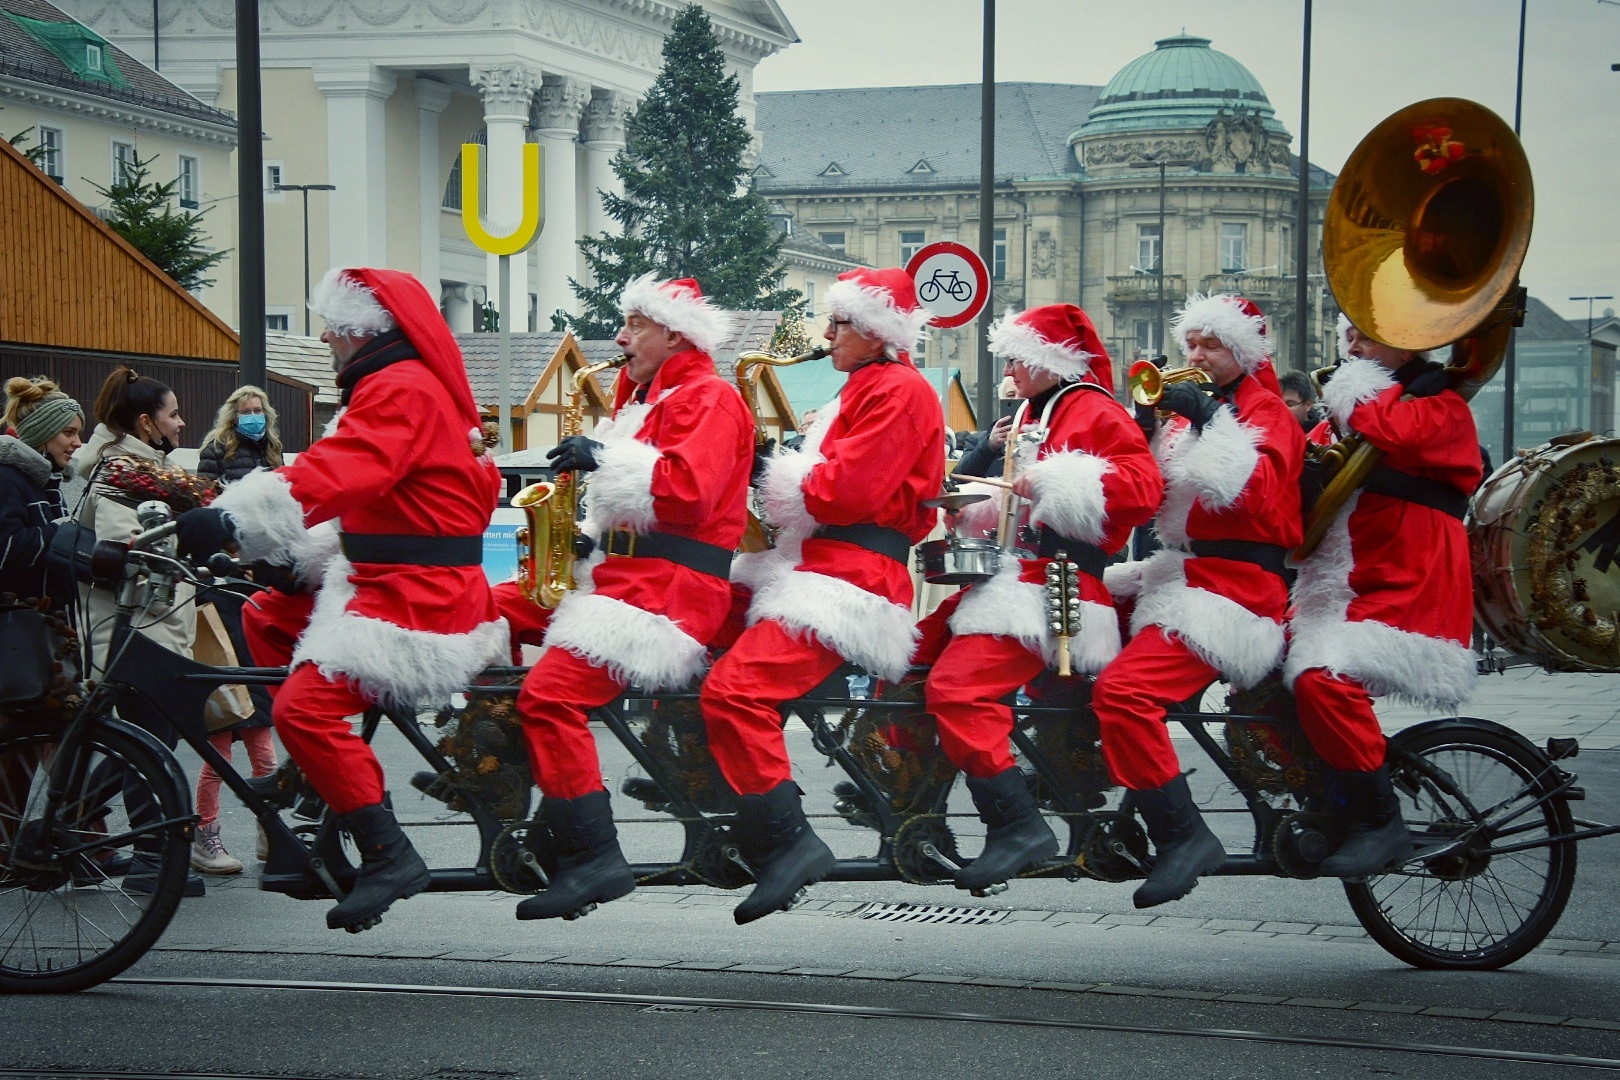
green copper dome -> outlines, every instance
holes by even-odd
[[[1211,40],[1184,33],[1157,41],[1155,50],[1130,62],[1108,82],[1078,135],[1083,136],[1135,130],[1202,127],[1223,109],[1229,113],[1239,109],[1257,114],[1267,130],[1284,131],[1261,85],[1243,65],[1230,56],[1210,48]]]

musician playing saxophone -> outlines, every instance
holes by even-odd
[[[613,417],[587,436],[566,437],[550,455],[557,469],[588,477],[584,531],[596,544],[594,553],[575,567],[579,587],[560,601],[546,628],[545,651],[525,679],[517,703],[542,800],[536,824],[552,836],[559,866],[545,891],[518,904],[518,919],[562,918],[632,891],[635,882],[618,842],[587,712],[617,697],[629,683],[648,690],[685,686],[706,666],[706,647],[725,620],[730,605],[729,566],[744,531],[754,427],[738,389],[718,376],[709,353],[727,336],[729,318],[709,305],[693,279],[656,282],[650,273],[629,283],[620,300],[625,323],[615,340],[628,359],[615,384]]]
[[[1376,873],[1413,851],[1386,768],[1386,742],[1372,706],[1372,696],[1396,693],[1447,711],[1469,696],[1477,671],[1470,640],[1474,618],[1470,561],[1463,517],[1483,471],[1477,435],[1469,404],[1450,388],[1449,375],[1425,354],[1394,349],[1369,339],[1341,316],[1341,345],[1345,356],[1322,395],[1330,416],[1312,436],[1319,443],[1356,433],[1385,453],[1381,463],[1339,511],[1323,540],[1298,569],[1285,675],[1294,687],[1302,729],[1329,767],[1329,805],[1351,818],[1350,837],[1320,867],[1326,875],[1354,878]]]
[[[949,635],[925,683],[928,711],[936,716],[941,747],[961,770],[988,834],[982,854],[954,876],[959,889],[982,889],[1056,853],[1059,842],[1042,817],[1009,747],[1014,715],[1006,699],[1057,661],[1058,642],[1047,621],[1046,567],[1060,550],[1077,567],[1082,614],[1070,645],[1076,674],[1096,675],[1121,649],[1118,619],[1102,579],[1104,564],[1157,509],[1164,485],[1159,470],[1135,418],[1111,395],[1114,383],[1110,358],[1088,315],[1072,304],[1055,304],[1004,317],[989,329],[990,350],[1004,360],[1022,402],[1010,426],[1019,433],[1013,450],[1013,493],[1027,500],[1028,520],[994,578],[955,595],[924,623],[944,621]]]

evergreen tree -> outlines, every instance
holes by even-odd
[[[156,156],[142,159],[137,155],[122,171],[117,181],[110,188],[91,183],[109,203],[101,215],[106,223],[184,289],[193,290],[213,284],[213,280],[203,276],[226,257],[227,251],[208,252],[203,249],[202,213],[175,209],[175,192],[179,182],[178,178],[163,185],[150,179],[150,167]]]
[[[781,238],[768,216],[768,203],[753,187],[742,159],[752,138],[737,108],[739,84],[725,69],[724,56],[704,8],[692,3],[677,16],[663,49],[664,65],[650,90],[627,122],[627,147],[612,164],[625,195],[602,194],[605,211],[623,229],[619,235],[607,232],[579,241],[596,285],[589,287],[570,279],[583,313],[569,321],[580,339],[611,337],[622,323],[616,301],[629,280],[652,270],[662,278],[694,277],[712,303],[728,309],[796,309],[801,300],[797,290],[782,289]]]

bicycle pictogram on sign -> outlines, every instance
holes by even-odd
[[[924,246],[907,262],[906,269],[915,282],[918,302],[932,312],[931,326],[945,328],[961,326],[975,318],[985,309],[989,295],[989,274],[983,259],[970,248],[955,242],[943,241]]]

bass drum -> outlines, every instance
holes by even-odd
[[[1498,469],[1475,494],[1468,522],[1477,620],[1497,641],[1514,652],[1535,657],[1554,670],[1620,672],[1620,444],[1620,439],[1598,439],[1581,432],[1561,437],[1518,456]]]

